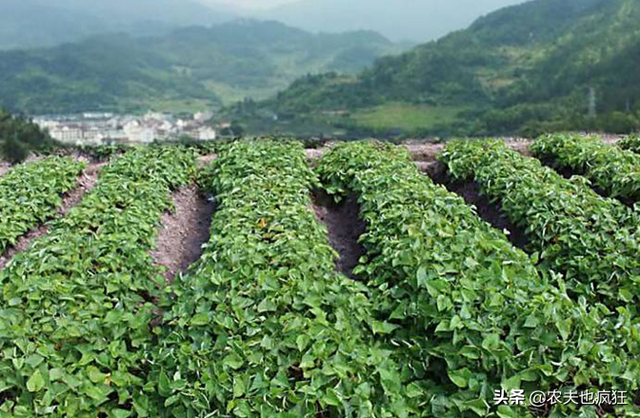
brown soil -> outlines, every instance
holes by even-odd
[[[532,141],[528,139],[516,138],[503,138],[504,143],[509,147],[525,156],[531,156],[531,151],[530,153],[529,147]]]
[[[100,163],[90,163],[79,178],[77,183],[77,187],[65,195],[62,206],[58,213],[62,216],[67,214],[70,209],[77,205],[88,192],[94,188],[97,185],[99,170],[107,164],[107,162],[102,162]]]
[[[449,191],[455,193],[463,198],[467,204],[475,206],[478,214],[482,219],[497,229],[504,231],[508,231],[507,237],[512,244],[518,248],[525,249],[529,243],[524,230],[510,222],[506,215],[502,211],[499,204],[491,202],[487,197],[481,194],[480,187],[475,181],[467,182],[463,182],[453,181],[448,174],[445,166],[437,162],[437,166],[433,168],[430,174],[431,178],[438,184],[444,185]]]
[[[4,163],[0,163],[0,176],[4,175],[5,173],[11,169],[11,166],[8,164]]]
[[[419,144],[415,143],[410,143],[402,145],[407,149],[411,155],[414,161],[425,162],[432,162],[436,161],[437,155],[444,149],[444,144],[438,143],[425,143]]]
[[[157,250],[151,253],[155,263],[165,269],[165,276],[168,282],[172,282],[178,273],[185,273],[191,265],[199,259],[203,252],[202,245],[209,241],[211,220],[215,210],[214,202],[201,194],[194,184],[176,191],[173,195],[175,210],[171,213],[164,213],[162,220],[162,227],[159,231],[157,239]]]
[[[411,155],[413,160],[419,162],[435,162],[439,153],[443,150],[446,144],[438,143],[420,143],[413,141],[412,142],[404,143],[403,146],[408,150]],[[529,146],[532,141],[520,139],[504,139],[505,144],[522,154],[528,156],[530,156]]]
[[[216,159],[217,159],[217,155],[213,154],[210,155],[202,156],[198,158],[198,165],[201,167],[205,167],[207,166]]]
[[[438,172],[442,166],[440,163],[436,162],[430,162],[416,161],[415,164],[418,169],[422,172],[427,174],[431,177],[435,176]]]
[[[402,144],[409,152],[414,161],[422,163],[431,163],[436,162],[438,154],[443,150],[446,144],[440,143],[432,143],[416,141],[408,141]],[[508,146],[526,156],[531,156],[529,149],[531,141],[522,139],[513,139],[509,138],[504,140]],[[324,147],[316,149],[305,149],[307,159],[311,162],[315,161],[323,157],[323,156],[333,144],[329,143]]]
[[[321,148],[322,149],[305,149],[306,157],[309,161],[319,160],[318,159],[322,158],[326,150]]]
[[[61,217],[65,215],[82,200],[85,195],[96,186],[99,169],[107,163],[95,163],[88,165],[84,172],[77,178],[77,187],[63,196],[62,204],[57,213],[57,217]],[[15,256],[15,255],[28,249],[33,240],[37,239],[47,234],[50,229],[50,223],[41,224],[18,239],[17,243],[13,246],[7,249],[4,254],[0,257],[0,269],[4,268]]]
[[[320,190],[315,190],[312,195],[313,203],[313,209],[317,217],[327,228],[330,244],[339,253],[339,259],[336,263],[336,270],[350,278],[354,278],[353,269],[358,265],[360,257],[364,255],[366,251],[358,241],[360,237],[366,230],[366,226],[359,216],[359,205],[354,195],[350,196],[339,203],[335,203],[334,199],[325,192]]]
[[[615,144],[621,141],[622,137],[621,136],[613,135],[602,135],[603,141],[608,144]]]

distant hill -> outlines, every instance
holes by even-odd
[[[425,133],[449,133],[470,134],[508,133],[552,129],[598,129],[620,131],[632,129],[638,122],[640,105],[640,34],[640,2],[636,0],[538,0],[506,8],[479,19],[466,30],[454,33],[435,42],[424,44],[402,55],[384,58],[356,77],[329,75],[302,78],[272,100],[261,105],[266,114],[274,113],[300,119],[306,114],[349,112],[351,117],[332,121],[343,126],[421,131]],[[590,91],[599,117],[587,119]],[[393,110],[398,114],[396,119],[390,116]]]
[[[139,36],[165,33],[179,27],[187,25],[209,25],[221,23],[233,19],[233,14],[221,7],[220,10],[205,6],[192,0],[57,0],[2,0],[0,16],[0,50],[56,46],[62,43],[78,41],[90,36],[112,32],[124,32]]]
[[[452,32],[466,27],[479,17],[503,7],[523,2],[524,0],[405,0],[400,1],[380,0],[301,0],[266,11],[257,16],[278,20],[290,25],[314,32],[337,32],[367,29],[379,32],[388,38],[397,41],[406,39],[421,42],[433,40]]]
[[[79,43],[62,45],[55,48],[0,52],[0,107],[31,113],[66,112],[86,110],[138,110],[150,108],[176,110],[213,106],[250,96],[257,99],[268,97],[304,74],[331,71],[355,73],[372,64],[376,58],[388,53],[399,52],[399,48],[381,35],[371,32],[356,32],[337,35],[315,35],[274,22],[246,21],[227,23],[211,27],[188,27],[159,37],[137,38],[125,34],[98,36]]]

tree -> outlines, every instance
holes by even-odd
[[[35,123],[26,117],[13,115],[8,112],[0,110],[0,156],[5,158],[12,163],[18,163],[23,161],[31,152],[42,153],[49,153],[61,147],[61,145],[55,141]]]
[[[244,127],[237,121],[233,121],[231,124],[230,130],[233,136],[239,137],[244,135],[245,131]]]
[[[2,153],[7,160],[12,164],[17,164],[23,162],[27,158],[29,154],[29,150],[23,143],[18,140],[17,134],[16,134],[5,139],[2,143]]]

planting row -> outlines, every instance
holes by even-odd
[[[11,170],[0,178],[0,255],[9,247],[15,244],[18,238],[39,224],[48,220],[62,204],[62,195],[74,188],[78,176],[86,166],[82,163],[77,162],[70,158],[51,157],[21,165]]]
[[[613,308],[625,305],[635,314],[640,292],[640,262],[636,256],[640,244],[634,231],[639,222],[636,214],[617,201],[600,197],[577,177],[569,181],[535,159],[525,157],[509,149],[500,141],[458,141],[448,145],[440,158],[448,166],[450,174],[455,178],[463,180],[475,179],[484,194],[500,203],[502,209],[512,222],[526,229],[532,251],[538,254],[543,269],[561,272],[565,275],[571,291],[584,296],[592,303],[603,301]]]
[[[315,417],[403,417],[413,411],[410,397],[416,394],[400,384],[399,367],[390,360],[388,352],[373,343],[371,329],[385,332],[387,325],[372,320],[366,288],[335,272],[335,253],[328,243],[326,231],[316,219],[311,208],[310,191],[318,185],[317,179],[307,166],[302,146],[296,143],[257,141],[235,143],[214,162],[211,168],[214,175],[205,183],[217,196],[218,208],[212,222],[211,238],[201,259],[189,274],[176,282],[173,289],[177,298],[166,302],[172,307],[165,315],[166,327],[155,361],[153,380],[158,381],[162,403],[156,412],[160,416],[196,418],[207,416],[282,418]]]
[[[65,217],[54,224],[49,234],[35,241],[28,251],[17,255],[0,276],[3,291],[0,302],[0,417],[60,416],[78,418],[148,416],[148,392],[154,393],[154,383],[146,380],[151,363],[148,353],[156,338],[150,326],[155,307],[151,298],[156,292],[158,275],[148,254],[152,248],[158,222],[163,212],[171,206],[170,189],[188,181],[194,173],[195,159],[191,154],[157,148],[133,151],[112,162],[102,173],[97,186]]]
[[[480,220],[465,202],[420,174],[403,151],[378,144],[362,143],[338,146],[323,159],[318,169],[328,192],[339,197],[353,191],[358,197],[368,232],[361,238],[367,250],[366,260],[355,271],[369,282],[376,320],[383,321],[386,338],[399,348],[394,353],[398,362],[406,365],[400,376],[402,383],[428,395],[429,402],[421,406],[420,416],[455,417],[487,416],[490,404],[494,389],[559,390],[574,390],[578,387],[637,389],[640,367],[634,351],[640,348],[640,337],[623,312],[613,313],[602,305],[588,306],[584,300],[575,303],[565,293],[563,284],[555,287],[556,275],[539,275],[527,256],[510,245],[504,235]],[[500,406],[497,411],[500,417],[519,417],[519,407]],[[557,406],[556,416],[578,416],[579,412],[571,407]]]
[[[630,151],[606,144],[598,137],[590,137],[571,135],[552,135],[540,138],[533,143],[530,148],[534,155],[540,158],[549,160],[552,164],[562,169],[568,169],[585,175],[599,189],[609,196],[622,199],[628,202],[636,202],[640,197],[640,156]]]

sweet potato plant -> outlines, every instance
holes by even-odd
[[[156,388],[147,378],[152,362],[149,352],[156,339],[151,324],[155,314],[154,298],[162,281],[149,255],[162,213],[171,207],[171,189],[191,180],[195,166],[195,156],[177,150],[143,149],[120,157],[104,170],[95,189],[64,218],[55,223],[49,234],[35,241],[29,250],[17,255],[11,264],[0,273],[0,391],[1,395],[0,416],[32,418],[38,416],[89,418],[101,417],[118,418],[151,416],[147,410]]]
[[[329,244],[326,233],[311,209],[310,190],[318,185],[317,178],[308,167],[300,144],[262,141],[235,143],[212,164],[212,176],[207,176],[210,189],[216,194],[219,207],[213,219],[211,238],[201,259],[188,275],[177,281],[171,290],[177,296],[167,304],[172,307],[165,315],[166,326],[159,349],[154,352],[154,377],[162,399],[157,412],[158,416],[194,418],[207,416],[234,417],[291,418],[308,417],[355,418],[416,416],[420,410],[420,401],[427,402],[418,386],[401,384],[407,366],[394,363],[390,357],[390,347],[380,346],[374,341],[371,327],[385,329],[385,325],[372,318],[367,290],[362,285],[335,272],[335,253]]]
[[[430,395],[419,416],[452,417],[488,416],[515,417],[522,412],[518,407],[502,406],[495,408],[492,403],[493,390],[521,388],[530,393],[534,390],[573,390],[585,386],[637,391],[640,368],[634,352],[640,348],[637,324],[625,309],[613,312],[601,304],[589,305],[585,298],[572,299],[559,275],[545,270],[538,272],[527,255],[511,245],[503,234],[482,221],[466,203],[419,172],[403,150],[375,143],[356,143],[335,147],[320,163],[318,171],[328,192],[340,198],[349,193],[355,193],[361,205],[361,215],[367,225],[367,232],[361,239],[367,250],[366,258],[357,270],[371,288],[375,320],[385,324],[376,331],[397,346],[394,357],[398,363],[410,365],[411,373],[403,375],[403,384],[415,385]],[[585,409],[562,405],[554,407],[553,416],[585,416]]]
[[[0,255],[9,247],[16,243],[17,239],[39,224],[49,220],[62,205],[62,195],[74,188],[78,176],[86,165],[70,158],[58,157],[49,157],[44,159],[24,164],[14,168],[0,178]]]

